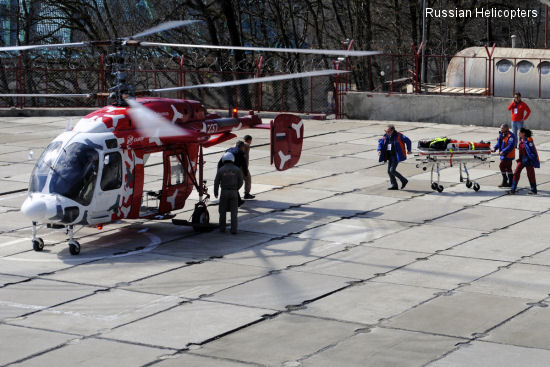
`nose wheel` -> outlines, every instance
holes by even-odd
[[[80,252],[80,243],[75,240],[70,240],[69,243],[69,250],[71,255],[78,255]]]
[[[36,236],[37,234],[37,222],[32,221],[32,234],[33,238],[32,240],[33,250],[38,252],[43,251],[44,247],[44,242],[42,238]]]
[[[78,255],[80,252],[80,246],[79,242],[74,239],[73,225],[69,225],[67,228],[67,233],[69,236],[69,243],[68,241],[69,247],[69,251],[71,255]]]
[[[43,251],[44,247],[44,242],[42,238],[38,237],[38,238],[32,240],[33,250],[38,252]]]

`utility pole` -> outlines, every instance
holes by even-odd
[[[421,77],[422,83],[426,83],[425,72],[425,62],[426,36],[425,34],[426,30],[426,0],[423,0],[422,20],[422,43],[424,46],[421,51],[422,52],[421,73]]]

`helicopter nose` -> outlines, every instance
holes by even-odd
[[[27,198],[22,205],[21,210],[24,216],[34,221],[38,221],[46,219],[52,217],[56,215],[55,202],[54,200],[53,205],[48,201],[46,197],[42,197],[34,195],[27,197]]]

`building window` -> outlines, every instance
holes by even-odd
[[[512,66],[512,62],[508,60],[504,59],[502,60],[501,60],[496,63],[497,69],[499,72],[504,73],[508,71],[509,71]]]
[[[531,62],[525,60],[521,60],[517,65],[517,68],[518,72],[523,73],[528,73],[532,68],[533,70],[534,66]]]
[[[550,62],[546,61],[544,61],[540,63],[538,67],[539,68],[539,72],[543,75],[546,75],[550,74]]]

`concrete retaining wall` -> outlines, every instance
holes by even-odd
[[[505,122],[510,122],[510,112],[506,108],[513,99],[500,97],[481,97],[434,95],[391,94],[360,92],[349,92],[344,98],[345,110],[347,117],[356,119],[431,122],[463,125],[498,126]],[[550,100],[538,99],[523,99],[529,106],[532,112],[526,123],[527,128],[543,130],[550,130]]]

